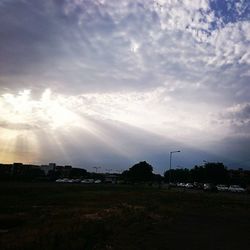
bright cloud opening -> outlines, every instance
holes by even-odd
[[[44,161],[62,159],[68,162],[72,161],[93,163],[105,161],[113,164],[130,158],[141,160],[152,153],[152,159],[157,160],[159,151],[163,152],[161,157],[165,159],[165,152],[181,145],[188,150],[195,148],[196,152],[187,157],[191,163],[200,154],[200,150],[233,157],[241,161],[242,155],[234,152],[245,152],[246,145],[250,145],[248,109],[250,97],[249,72],[250,56],[249,52],[250,38],[250,5],[248,0],[230,1],[190,0],[126,0],[52,1],[1,1],[0,8],[1,37],[0,42],[0,161]],[[238,111],[232,111],[229,107],[240,107]],[[244,159],[248,159],[248,153],[244,154]],[[236,144],[239,151],[233,149]]]

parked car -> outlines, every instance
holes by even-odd
[[[218,184],[216,187],[218,191],[222,191],[223,192],[228,191],[229,187],[228,189],[228,186],[222,184]]]
[[[194,187],[194,185],[192,183],[188,183],[184,186],[189,189],[195,188]]]
[[[176,183],[170,182],[169,185],[171,187],[176,187],[178,185]]]
[[[65,178],[61,179],[57,179],[56,182],[59,183],[65,183],[69,182],[69,179],[68,178]]]
[[[243,188],[238,185],[232,185],[227,189],[231,192],[235,192],[239,193],[246,192],[246,189]]]
[[[81,179],[72,179],[73,183],[80,183],[81,181]]]
[[[93,182],[96,184],[100,184],[102,181],[98,179]]]
[[[82,183],[89,184],[94,183],[94,179],[85,179],[80,182]]]
[[[58,179],[54,182],[60,183],[64,181],[63,179]]]
[[[216,192],[217,190],[216,186],[214,184],[210,183],[205,183],[203,186],[204,191]]]
[[[184,183],[177,183],[177,187],[185,187],[186,184]]]
[[[193,184],[195,189],[200,189],[201,191],[204,187],[203,188],[203,183],[194,182],[194,184]]]

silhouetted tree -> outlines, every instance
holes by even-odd
[[[28,169],[25,169],[20,177],[24,180],[33,180],[37,178],[42,177],[44,176],[44,172],[38,168],[32,168]]]
[[[190,171],[190,176],[192,181],[197,182],[207,182],[206,172],[204,167],[202,166],[197,166],[197,165],[192,169]]]
[[[215,183],[215,184],[222,183],[228,183],[229,179],[228,171],[227,170],[223,163],[214,163],[210,162],[212,163],[206,163],[204,167],[205,175],[205,181]]]
[[[225,167],[223,163],[217,163],[209,162],[211,163],[206,163],[205,166],[194,166],[191,170],[187,169],[172,169],[171,172],[171,181],[174,182],[200,182],[204,183],[207,182],[217,184],[222,183],[220,184],[225,184],[229,182],[229,174],[226,167]],[[170,180],[169,179],[169,171],[166,171],[164,175],[166,181]]]
[[[158,187],[161,188],[162,184],[163,178],[160,174],[154,174],[153,177],[153,181],[158,184]]]
[[[186,168],[184,169],[171,169],[169,172],[169,170],[164,173],[164,178],[167,183],[169,180],[169,174],[171,170],[171,182],[189,182],[191,178],[190,175],[190,171]]]
[[[78,168],[73,168],[70,170],[69,177],[72,178],[77,178],[86,177],[87,173],[88,172],[84,169]]]
[[[128,170],[123,172],[122,175],[124,178],[124,180],[134,182],[141,182],[152,181],[153,179],[153,167],[145,161],[137,163]]]
[[[49,180],[53,181],[59,178],[60,178],[64,177],[60,171],[58,170],[51,170],[48,172],[48,176]]]

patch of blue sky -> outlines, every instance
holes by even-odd
[[[217,18],[222,21],[222,26],[223,25],[225,25],[229,23],[234,23],[240,21],[246,21],[250,20],[250,0],[211,0],[210,3],[210,7],[211,9],[214,13]],[[214,22],[212,25],[213,28],[217,28],[217,26],[221,24]]]

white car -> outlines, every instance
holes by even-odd
[[[66,183],[70,180],[68,178],[64,178],[62,179],[57,179],[56,182],[59,183]]]
[[[216,186],[217,190],[219,191],[223,191],[224,192],[229,190],[228,186],[220,184]]]
[[[93,182],[96,184],[100,184],[102,181],[98,179]]]
[[[60,183],[63,182],[63,179],[58,179],[54,182]]]
[[[81,181],[81,179],[72,179],[73,183],[80,183]]]
[[[194,188],[194,185],[192,183],[188,183],[184,186],[189,189]]]
[[[229,191],[234,192],[240,193],[245,192],[246,192],[246,189],[243,188],[238,185],[231,185],[228,189]]]
[[[94,183],[94,179],[85,179],[80,182],[82,183],[89,184]]]
[[[178,182],[177,187],[185,187],[187,185],[184,183],[179,183]]]
[[[203,186],[203,190],[205,191],[216,192],[217,191],[217,187],[212,183],[205,183]]]

